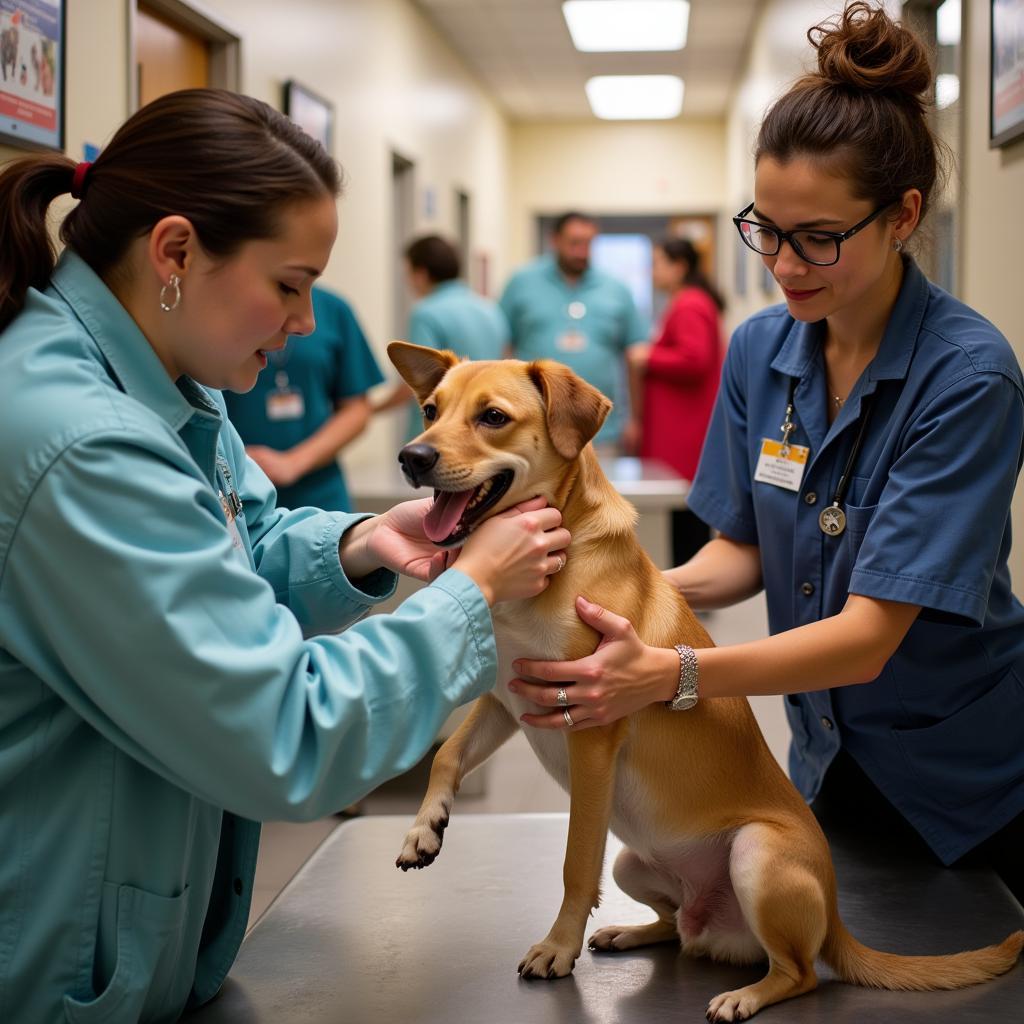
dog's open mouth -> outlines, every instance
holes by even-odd
[[[504,470],[472,489],[454,492],[435,490],[433,504],[423,521],[424,532],[431,541],[441,546],[449,546],[465,539],[475,525],[500,499],[506,492],[511,484],[514,475],[511,470]]]

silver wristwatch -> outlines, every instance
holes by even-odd
[[[677,691],[673,699],[666,702],[666,706],[675,711],[689,710],[695,706],[698,700],[698,664],[696,654],[692,647],[684,645],[675,645],[675,649],[679,657],[680,665],[679,681]]]

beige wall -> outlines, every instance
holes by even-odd
[[[516,123],[512,127],[509,182],[510,261],[513,266],[535,255],[535,216],[573,209],[609,214],[718,213],[724,204],[725,136],[721,122],[582,122]]]
[[[988,146],[988,120],[989,32],[990,4],[976,2],[965,4],[964,29],[965,72],[961,92],[966,104],[962,156],[962,241],[959,266],[962,284],[961,298],[993,321],[1008,338],[1020,361],[1024,364],[1024,308],[1021,304],[1021,254],[1019,242],[1024,235],[1024,138],[1006,147],[992,150]],[[1014,547],[1009,561],[1017,595],[1024,597],[1024,486],[1019,483],[1013,508]]]

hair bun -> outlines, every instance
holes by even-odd
[[[853,0],[835,22],[823,22],[808,30],[808,39],[817,51],[818,73],[827,83],[903,95],[920,103],[932,86],[932,71],[928,55],[918,39],[912,32],[890,18],[884,9],[872,6],[864,0]]]

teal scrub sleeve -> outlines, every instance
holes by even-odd
[[[848,531],[859,548],[849,587],[851,593],[919,605],[965,619],[973,627],[984,623],[993,576],[1008,554],[1001,549],[1024,446],[1024,402],[1018,385],[1002,372],[970,372],[939,392],[907,426],[899,457],[894,462],[876,507],[847,507]]]
[[[453,569],[408,599],[395,614],[372,616],[342,634],[304,639],[298,620],[233,546],[217,499],[184,449],[171,438],[146,444],[105,431],[77,441],[55,461],[34,492],[11,548],[0,597],[19,610],[4,646],[105,738],[162,777],[215,805],[250,819],[309,820],[341,808],[420,760],[452,708],[489,690],[495,682],[496,656],[489,610],[476,585]],[[256,544],[288,545],[294,530],[278,519]],[[300,577],[293,549],[287,576]]]
[[[347,304],[339,300],[335,308],[335,328],[331,333],[333,378],[330,384],[332,398],[336,401],[362,395],[384,381],[384,377],[373,355],[365,335],[355,314]]]

